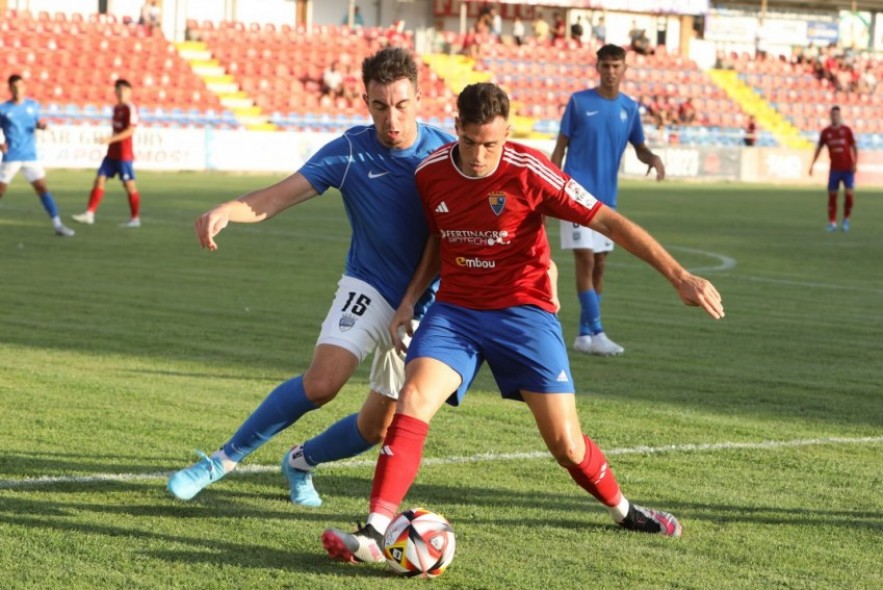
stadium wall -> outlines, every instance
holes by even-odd
[[[311,155],[338,134],[332,133],[290,133],[205,129],[176,129],[143,127],[135,136],[136,170],[256,172],[290,173],[300,168]],[[652,147],[664,162],[670,179],[820,185],[827,176],[827,157],[820,157],[814,178],[807,176],[812,150],[795,151],[783,148],[758,148],[656,145]],[[106,153],[106,147],[98,143],[98,139],[107,135],[105,128],[85,125],[57,125],[37,134],[41,160],[49,168],[95,169]],[[883,186],[883,151],[863,151],[856,181],[863,186]],[[621,165],[621,174],[627,178],[644,178],[647,166],[637,160],[632,149],[628,149]],[[549,154],[555,146],[552,140],[525,142]]]

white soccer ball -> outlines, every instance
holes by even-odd
[[[434,578],[442,574],[453,560],[455,549],[455,537],[451,525],[443,516],[422,508],[411,508],[396,516],[384,534],[383,552],[391,569],[399,575],[410,577]]]

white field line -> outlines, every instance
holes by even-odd
[[[876,437],[833,437],[776,441],[704,443],[694,444],[668,445],[654,447],[642,446],[609,449],[604,452],[608,456],[677,453],[711,452],[737,450],[772,450],[786,448],[827,445],[866,444],[883,444],[883,436]],[[169,476],[171,472],[156,472],[152,473],[100,473],[82,476],[47,476],[20,479],[0,480],[0,489],[40,487],[62,484],[90,484],[104,482],[128,482],[148,480],[162,480]],[[517,460],[534,460],[547,459],[551,461],[551,455],[546,451],[533,451],[512,453],[483,453],[465,456],[435,457],[425,457],[421,465],[430,466]],[[373,467],[376,461],[363,459],[344,461],[323,466],[322,470],[337,470]],[[245,465],[235,471],[235,475],[275,472],[279,470],[278,465]]]

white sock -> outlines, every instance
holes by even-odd
[[[225,474],[227,474],[231,472],[238,466],[238,462],[231,460],[225,453],[223,449],[220,449],[214,453],[212,457],[220,460],[222,464]]]
[[[621,523],[627,516],[630,506],[629,502],[623,495],[617,506],[608,507],[609,512],[614,522]]]
[[[62,222],[59,216],[54,216],[51,220],[55,228],[59,228],[62,226]]]
[[[390,517],[373,512],[368,515],[366,522],[366,525],[372,525],[381,535],[385,533],[392,520]]]
[[[302,471],[311,471],[314,467],[307,462],[304,455],[302,446],[299,445],[292,448],[288,454],[288,463],[293,468]]]

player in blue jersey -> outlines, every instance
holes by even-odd
[[[560,126],[560,131],[551,159],[560,168],[564,159],[563,170],[609,207],[615,208],[618,189],[618,169],[627,144],[632,144],[640,161],[648,165],[648,173],[655,168],[658,181],[665,177],[664,163],[646,146],[637,103],[620,91],[619,87],[626,70],[625,51],[619,46],[608,44],[598,49],[596,68],[600,77],[599,85],[595,88],[573,93],[567,105]],[[573,250],[576,273],[576,286],[581,309],[578,335],[573,346],[579,352],[607,356],[623,354],[624,348],[607,337],[601,322],[600,306],[606,257],[613,248],[613,242],[598,232],[571,222],[561,221],[561,244],[563,249]]]
[[[35,133],[37,129],[46,129],[46,123],[40,118],[40,105],[35,101],[25,97],[25,83],[20,75],[13,75],[8,78],[8,85],[11,96],[10,100],[0,105],[0,129],[3,135],[3,141],[0,145],[3,160],[0,164],[0,199],[4,195],[9,185],[20,169],[30,182],[40,199],[42,205],[51,218],[56,234],[65,237],[72,237],[75,232],[62,224],[55,202],[45,183],[45,171],[37,159]]]
[[[317,507],[322,501],[313,486],[311,472],[318,464],[357,455],[382,440],[395,409],[395,401],[404,378],[403,358],[396,352],[387,329],[422,255],[428,232],[413,174],[421,159],[453,138],[443,131],[416,122],[419,95],[416,65],[408,50],[388,47],[363,60],[364,99],[374,124],[354,127],[322,148],[297,172],[282,181],[220,205],[197,218],[195,230],[203,248],[216,250],[215,236],[230,223],[253,223],[263,221],[332,187],[339,189],[353,231],[344,273],[321,330],[309,368],[304,373],[278,385],[219,450],[169,477],[168,488],[176,497],[187,500],[234,469],[238,463],[300,417],[332,400],[365,358],[375,351],[370,379],[371,391],[359,413],[342,419],[321,434],[291,449],[282,459],[281,468],[289,483],[292,503]],[[424,309],[435,296],[433,287],[420,304]]]

